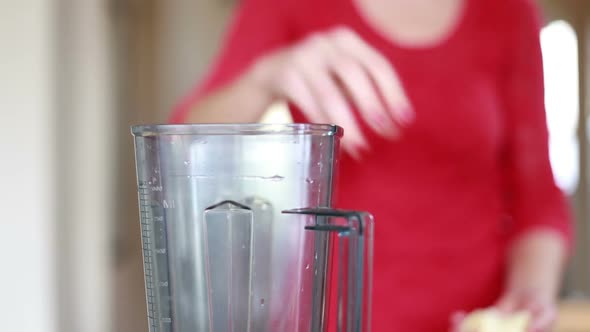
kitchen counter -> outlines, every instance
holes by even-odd
[[[565,301],[560,304],[559,313],[559,319],[553,332],[590,332],[590,301]]]

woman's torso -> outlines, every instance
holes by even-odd
[[[341,158],[337,198],[337,206],[366,210],[374,214],[376,219],[374,305],[374,331],[445,331],[451,310],[466,310],[491,304],[499,294],[502,283],[505,232],[503,199],[502,156],[506,130],[500,90],[505,38],[501,25],[503,12],[493,1],[469,0],[455,28],[439,44],[414,48],[401,47],[378,31],[363,18],[351,1],[297,1],[298,10],[292,12],[292,32],[296,39],[338,25],[347,25],[390,60],[399,74],[416,114],[415,121],[404,129],[401,139],[393,142],[380,138],[363,126],[371,144],[371,149],[359,163],[346,155]],[[301,113],[293,109],[295,121],[306,121]]]

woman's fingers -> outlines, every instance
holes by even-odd
[[[330,74],[329,67],[326,60],[328,56],[325,49],[324,40],[317,37],[313,39],[310,39],[307,46],[296,51],[294,65],[301,74],[306,83],[309,87],[311,92],[323,115],[333,123],[340,125],[345,129],[345,134],[343,138],[343,147],[355,156],[359,154],[362,149],[368,149],[368,144],[354,116],[351,108],[347,101],[344,93],[338,86]]]
[[[547,332],[551,331],[551,329],[555,321],[556,317],[555,312],[551,311],[544,311],[535,317],[532,321],[530,326],[529,331],[534,332]]]
[[[332,40],[324,36],[317,36],[311,39],[312,47],[316,49],[316,53],[321,54],[320,64],[337,82],[339,88],[346,91],[343,91],[350,101],[353,102],[364,120],[376,133],[386,137],[394,138],[397,133],[394,123],[383,104],[380,100],[378,94],[367,73],[353,57],[341,52]]]
[[[394,122],[381,101],[368,75],[357,62],[349,58],[342,57],[331,62],[333,70],[357,107],[364,120],[376,133],[386,137],[393,138],[397,137],[399,133]]]
[[[528,332],[549,332],[557,317],[557,309],[552,301],[543,300],[535,296],[535,293],[531,292],[524,292],[519,294],[509,294],[502,297],[498,302],[495,307],[505,314],[509,314],[521,311],[527,311],[530,315],[530,320],[528,326]]]
[[[398,124],[408,124],[414,117],[410,105],[396,73],[386,59],[374,50],[353,32],[345,29],[338,29],[331,32],[314,34],[273,59],[281,65],[277,75],[276,69],[271,89],[278,90],[279,94],[288,99],[300,108],[311,121],[338,124],[344,128],[345,134],[342,140],[343,148],[358,158],[361,151],[369,147],[353,110],[354,105],[361,117],[373,131],[385,137],[394,138],[400,133]]]
[[[347,28],[337,28],[331,32],[332,38],[339,49],[343,52],[353,57],[368,73],[391,115],[402,125],[407,125],[413,120],[414,116],[413,109],[397,74],[386,58],[374,49],[351,30]]]
[[[550,304],[530,301],[527,305],[527,310],[531,313],[532,317],[531,323],[529,327],[529,332],[549,332],[557,317],[557,310],[554,305]]]
[[[289,67],[285,71],[278,83],[280,86],[281,94],[301,110],[312,123],[330,123],[330,120],[325,116],[310,89],[302,74],[293,67]]]
[[[320,106],[323,112],[332,122],[345,128],[345,134],[342,139],[343,146],[356,157],[361,149],[368,149],[368,144],[344,96],[335,83],[325,71],[317,70],[319,71],[310,70],[305,73],[305,78],[315,94],[316,100]]]

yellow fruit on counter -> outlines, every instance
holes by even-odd
[[[474,311],[467,316],[461,324],[459,331],[462,332],[526,332],[530,317],[529,313],[525,312],[520,312],[513,314],[504,314],[495,309],[483,309]]]

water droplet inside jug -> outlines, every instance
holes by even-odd
[[[313,184],[314,182],[314,180],[310,178],[306,178],[305,181],[306,183]]]
[[[190,163],[190,161],[189,160],[185,160],[183,163],[186,165],[189,165]]]
[[[260,300],[260,306],[262,306],[263,307],[265,303],[265,299],[263,298],[261,299]]]
[[[247,248],[246,247],[243,243],[242,248],[243,249]]]
[[[305,268],[306,270],[310,268],[310,266],[308,263]]]

